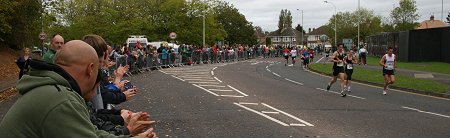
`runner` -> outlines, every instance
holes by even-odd
[[[347,77],[346,79],[347,81],[345,86],[344,84],[344,91],[351,92],[351,88],[350,86],[352,78],[353,70],[353,66],[354,64],[358,64],[358,62],[355,55],[354,56],[354,52],[353,50],[349,50],[349,54],[345,57],[344,58],[346,66],[346,68],[345,72]]]
[[[297,52],[296,47],[293,47],[290,52],[292,60],[292,65],[295,65],[296,55],[297,57]]]
[[[333,67],[333,77],[331,81],[327,86],[327,90],[330,90],[331,85],[336,82],[338,76],[340,80],[341,94],[341,96],[344,97],[346,96],[346,93],[344,93],[344,56],[343,45],[341,42],[339,45],[338,43],[338,47],[337,51],[335,51],[331,57],[331,61],[334,62]]]
[[[288,62],[288,60],[290,52],[288,48],[286,46],[284,50],[283,49],[283,53],[285,60],[285,66],[287,66]]]
[[[388,53],[384,55],[380,61],[380,65],[383,66],[384,85],[383,95],[385,95],[387,94],[386,90],[387,90],[388,85],[393,84],[394,84],[396,77],[395,79],[395,74],[394,74],[396,66],[396,57],[394,53],[393,55],[393,48],[391,47],[388,48]]]
[[[308,68],[308,67],[310,60],[310,56],[311,54],[307,51],[309,50],[305,48],[306,49],[302,52],[303,62],[304,67],[303,65],[304,68]]]

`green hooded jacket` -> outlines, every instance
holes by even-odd
[[[48,49],[50,50],[46,52],[43,56],[43,61],[50,63],[53,63],[54,61],[54,57],[56,53],[56,51],[52,49]]]
[[[80,89],[76,81],[67,73],[61,68],[53,64],[50,64],[42,61],[32,60],[30,64],[31,70],[30,75],[26,75],[18,82],[17,87],[18,91],[22,95],[9,110],[0,123],[0,136],[7,138],[25,137],[34,138],[81,138],[104,137],[117,137],[102,130],[98,130],[91,122],[86,104],[80,93]],[[119,136],[122,137],[130,137],[128,136]]]

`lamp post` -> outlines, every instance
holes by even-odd
[[[303,17],[303,10],[296,9],[299,11],[301,11],[302,16],[301,19],[302,20],[301,24],[302,28],[301,33],[301,44],[303,47],[304,42],[303,29],[304,31]]]
[[[358,25],[358,33],[357,44],[357,48],[359,48],[360,42],[360,16],[361,14],[359,12],[361,12],[360,9],[360,0],[358,0],[358,24],[357,27]]]
[[[336,11],[336,6],[332,3],[326,0],[324,0],[325,3],[329,3],[330,4],[334,7],[335,11],[335,21],[334,25],[335,35],[334,39],[335,37],[335,46],[337,46],[337,29],[336,25],[337,21],[336,23],[337,17],[337,13],[336,15],[337,11],[336,13],[337,9]]]

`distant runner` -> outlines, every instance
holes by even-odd
[[[295,65],[296,55],[297,57],[297,51],[295,47],[294,46],[290,52],[292,60],[292,64]]]
[[[331,81],[327,86],[327,90],[330,90],[331,85],[336,82],[338,76],[340,80],[341,92],[341,96],[344,97],[346,96],[346,93],[344,93],[344,57],[343,44],[339,43],[341,44],[338,44],[338,50],[334,52],[332,56],[331,57],[331,61],[334,62],[333,67],[333,77]]]
[[[385,95],[387,94],[386,90],[387,90],[388,85],[393,84],[394,84],[396,78],[394,72],[395,74],[396,62],[396,57],[394,53],[393,55],[393,48],[391,47],[388,48],[388,53],[384,55],[380,61],[380,65],[383,66],[384,85],[383,95]]]
[[[306,48],[303,53],[302,51],[303,62],[304,68],[308,68],[308,67],[310,60],[310,55],[311,55]]]
[[[283,49],[283,53],[285,60],[285,66],[287,66],[290,52],[288,48],[286,46],[284,50]]]
[[[353,70],[353,66],[354,64],[358,64],[358,62],[355,55],[354,56],[354,52],[353,50],[349,50],[349,54],[345,57],[344,58],[346,66],[346,68],[345,72],[347,77],[346,79],[347,81],[344,87],[344,91],[351,92],[351,88],[350,86],[352,78]]]

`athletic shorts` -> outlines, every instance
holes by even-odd
[[[395,75],[394,70],[387,70],[383,68],[383,76],[387,75],[391,76],[389,75]]]
[[[344,67],[334,67],[333,70],[333,76],[338,76],[340,72],[341,73],[346,73],[344,71]]]
[[[288,59],[290,57],[288,56],[284,56],[285,59]]]
[[[352,80],[353,69],[346,69],[345,71],[347,76],[347,80]]]
[[[295,56],[293,56],[290,58],[294,59],[297,57]]]
[[[305,59],[307,60],[304,60],[303,64],[306,65],[310,64],[309,63],[309,59]]]

